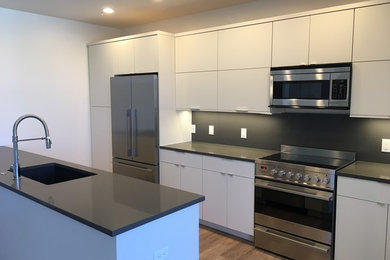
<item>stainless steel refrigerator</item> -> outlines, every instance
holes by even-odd
[[[157,74],[136,74],[132,75],[119,75],[111,78],[111,100],[112,132],[113,172],[157,183],[159,182],[158,165],[159,159],[158,150],[159,146],[158,113],[158,78]]]

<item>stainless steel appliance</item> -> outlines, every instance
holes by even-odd
[[[256,246],[293,259],[306,260],[319,260],[332,259],[333,251],[334,203],[335,171],[355,161],[355,153],[347,152],[282,145],[280,153],[262,158],[256,159],[255,192],[255,225],[254,234]]]
[[[113,172],[157,183],[159,181],[158,174],[158,163],[159,159],[158,150],[159,145],[158,114],[158,78],[157,74],[136,74],[132,75],[119,75],[111,78],[111,100],[112,132]]]
[[[316,109],[320,108],[337,109],[349,109],[350,105],[351,67],[351,63],[345,63],[341,64],[320,65],[308,66],[286,67],[275,68],[271,68],[270,98],[271,98],[270,107],[295,108],[305,108]]]

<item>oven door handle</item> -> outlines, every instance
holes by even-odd
[[[310,192],[303,190],[306,189],[307,191],[307,188],[303,188],[298,186],[294,186],[294,188],[299,189],[303,189],[301,190],[289,189],[290,185],[284,184],[276,184],[266,181],[260,181],[256,180],[255,186],[258,187],[269,189],[277,191],[284,192],[292,194],[299,195],[316,199],[327,201],[329,201],[333,199],[333,194],[329,192],[321,191]]]

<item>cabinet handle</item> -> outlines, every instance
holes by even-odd
[[[200,109],[200,107],[198,106],[192,106],[189,108],[193,111],[199,111]]]
[[[377,202],[377,206],[378,205],[382,207],[385,207],[387,205],[385,203]]]
[[[230,173],[226,174],[231,177],[235,176],[234,175]]]
[[[238,108],[234,110],[237,112],[247,113],[249,110],[246,108]]]

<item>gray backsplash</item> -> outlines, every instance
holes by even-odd
[[[382,119],[373,119],[351,118],[346,115],[308,114],[288,114],[268,115],[250,114],[211,112],[192,112],[192,123],[196,125],[196,133],[192,135],[192,141],[198,141],[243,146],[267,149],[280,150],[280,144],[349,151],[353,151],[357,153],[357,159],[367,161],[390,163],[390,153],[381,153],[381,138],[390,138],[390,120]],[[247,139],[240,139],[240,128],[247,128]],[[212,136],[208,135],[208,125],[214,125],[216,133]]]

